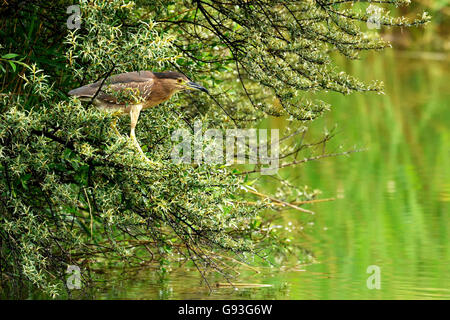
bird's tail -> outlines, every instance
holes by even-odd
[[[88,85],[86,86],[80,87],[72,90],[68,92],[69,95],[77,97],[81,100],[86,99],[92,98],[95,94],[98,88],[94,88]]]

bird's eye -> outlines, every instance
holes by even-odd
[[[178,83],[182,83],[184,81],[182,79],[178,79],[177,81]]]

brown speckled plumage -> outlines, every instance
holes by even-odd
[[[81,100],[90,100],[96,95],[94,102],[97,106],[107,109],[114,109],[112,110],[122,109],[124,113],[129,113],[132,102],[118,102],[117,96],[108,93],[112,91],[119,93],[125,90],[134,90],[135,95],[142,99],[143,110],[155,106],[169,99],[176,92],[178,88],[166,83],[163,79],[171,79],[175,80],[180,79],[190,81],[186,76],[178,72],[172,72],[154,73],[150,71],[140,71],[138,72],[131,72],[119,74],[111,77],[106,80],[99,92],[99,88],[103,81],[101,80],[70,91],[69,94],[77,97]]]
[[[193,89],[208,92],[205,88],[189,80],[186,76],[181,73],[172,71],[163,72],[139,71],[137,72],[128,72],[112,76],[105,80],[100,80],[94,83],[86,85],[82,87],[71,90],[68,94],[76,97],[83,101],[91,101],[101,109],[113,111],[119,111],[123,114],[129,114],[131,119],[131,127],[130,136],[136,143],[139,151],[143,153],[135,137],[135,128],[141,111],[159,104],[171,98],[174,93],[184,90]]]

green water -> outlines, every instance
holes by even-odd
[[[329,145],[329,150],[339,150],[339,144],[345,148],[364,147],[367,151],[340,158],[330,158],[308,163],[302,167],[281,172],[283,176],[300,185],[309,185],[322,191],[320,198],[335,197],[336,201],[306,206],[317,214],[306,223],[304,231],[307,235],[302,242],[315,256],[317,263],[290,269],[264,269],[258,274],[250,270],[242,269],[239,282],[267,284],[272,286],[263,288],[215,289],[211,294],[195,270],[176,269],[161,279],[154,270],[147,269],[136,272],[114,273],[106,283],[96,288],[95,298],[150,299],[428,299],[450,299],[450,130],[448,58],[437,55],[425,56],[392,51],[367,57],[362,61],[346,65],[349,72],[363,79],[379,79],[385,82],[387,95],[359,94],[345,97],[332,93],[324,98],[335,107],[322,118],[314,122],[310,129],[312,135],[338,123],[338,134]],[[381,289],[368,289],[366,281],[370,275],[366,271],[371,264],[380,267]],[[290,221],[297,225],[298,211],[286,214],[286,223]]]

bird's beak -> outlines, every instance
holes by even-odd
[[[199,90],[204,92],[208,94],[209,94],[209,91],[207,89],[200,85],[196,83],[192,82],[187,82],[188,89],[197,90]]]

